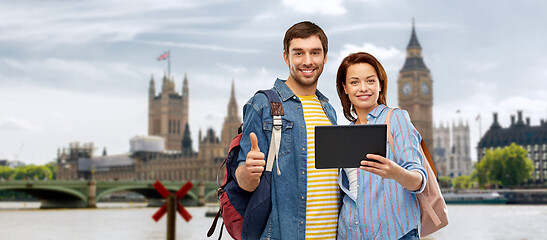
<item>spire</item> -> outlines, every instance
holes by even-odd
[[[231,94],[228,106],[227,113],[227,119],[237,120],[239,119],[238,114],[238,107],[235,95],[235,84],[233,79],[232,81],[231,90]]]
[[[155,82],[153,77],[153,73],[151,76],[149,88],[149,98],[153,98],[155,95]]]
[[[414,18],[412,21],[412,30],[410,40],[407,47],[406,52],[406,59],[403,68],[400,70],[403,71],[422,70],[429,71],[423,60],[422,55],[422,49],[419,43],[415,29]]]
[[[410,40],[408,44],[407,49],[412,48],[417,48],[421,49],[421,45],[419,43],[415,30],[415,21],[413,17],[412,22],[412,31]]]
[[[188,96],[188,92],[189,92],[188,88],[188,84],[187,73],[185,73],[183,83],[182,92],[182,96]]]
[[[165,71],[164,74],[162,81],[162,93],[164,93],[168,92],[168,91],[170,84],[169,78],[167,76]]]
[[[182,153],[184,156],[188,156],[192,154],[193,150],[192,149],[192,143],[191,136],[188,123],[187,122],[185,126],[184,133],[182,143]]]

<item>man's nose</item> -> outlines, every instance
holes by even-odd
[[[306,53],[304,57],[304,65],[309,66],[312,64],[312,57],[310,53]]]

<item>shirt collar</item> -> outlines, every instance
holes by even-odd
[[[274,84],[274,87],[279,93],[282,101],[286,101],[294,96],[296,96],[292,91],[286,84],[286,80],[281,79],[277,78]],[[317,89],[315,94],[320,101],[328,102],[330,100],[318,90]]]
[[[387,106],[383,104],[380,104],[371,111],[370,111],[368,115],[369,115],[375,118],[378,118],[381,113],[387,108]]]

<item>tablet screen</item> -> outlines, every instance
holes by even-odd
[[[387,128],[387,124],[366,124],[364,125],[323,126],[315,126],[315,164],[317,169],[334,168],[356,168],[360,166],[360,161],[365,159],[366,154],[376,154],[386,157]]]

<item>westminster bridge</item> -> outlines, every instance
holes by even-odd
[[[153,185],[156,181],[98,181],[92,180],[72,181],[50,180],[46,181],[11,180],[0,182],[0,191],[5,190],[9,190],[23,192],[37,198],[41,203],[40,208],[95,208],[97,201],[110,194],[123,191],[128,191],[138,193],[145,197],[148,202],[148,206],[158,206],[162,204],[164,199],[156,190]],[[216,198],[216,192],[217,186],[216,182],[192,182],[194,186],[181,201],[186,206],[190,206],[203,205],[207,199]],[[174,193],[180,189],[187,181],[161,181],[165,188]]]

